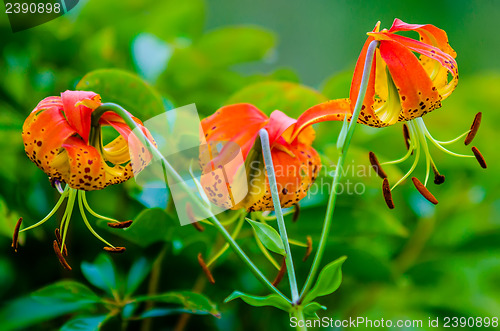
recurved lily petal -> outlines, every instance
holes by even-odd
[[[238,104],[223,107],[213,115],[202,121],[202,127],[205,133],[205,137],[210,149],[219,143],[223,144],[220,151],[200,152],[200,161],[204,173],[201,179],[201,184],[210,200],[220,207],[236,209],[243,208],[251,211],[262,210],[273,210],[273,205],[269,185],[259,147],[256,143],[259,129],[264,128],[268,131],[270,137],[271,151],[282,207],[289,207],[305,197],[309,188],[317,177],[321,164],[318,154],[311,146],[315,135],[310,123],[304,118],[300,128],[294,135],[294,128],[298,122],[279,110],[274,111],[269,118],[254,106],[249,104]],[[234,155],[236,151],[235,144],[241,149],[244,159],[238,162]],[[241,201],[235,198],[243,188],[248,189],[248,193]]]
[[[350,92],[351,108],[357,98],[368,45],[376,39],[381,43],[375,54],[366,94],[362,106],[359,122],[375,127],[382,127],[417,118],[441,106],[441,101],[452,93],[458,81],[458,69],[455,59],[456,54],[449,44],[445,31],[428,24],[424,25],[408,24],[396,18],[390,30],[379,31],[379,22],[373,31],[368,33],[368,38],[357,61]],[[416,31],[420,36],[420,41],[395,34],[400,31]],[[448,73],[452,75],[448,81]]]
[[[61,147],[61,143],[77,132],[67,122],[62,111],[62,104],[59,98],[54,97],[49,100],[45,100],[38,105],[24,122],[22,135],[26,153],[31,160],[47,173],[52,172],[51,163],[58,154]]]
[[[84,141],[86,143],[88,143],[89,136],[91,125],[91,115],[94,109],[101,104],[100,103],[101,99],[99,95],[93,92],[83,91],[66,91],[61,94],[61,97],[65,115],[69,124],[71,125]],[[95,108],[90,108],[83,103],[84,100],[90,100]]]

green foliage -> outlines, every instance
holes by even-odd
[[[267,224],[259,222],[254,221],[246,217],[247,222],[251,225],[255,232],[258,238],[262,243],[265,247],[271,251],[281,255],[286,255],[285,250],[282,239],[279,234],[274,228]]]
[[[336,291],[339,287],[342,281],[342,276],[341,267],[347,258],[348,257],[344,256],[326,265],[321,271],[315,284],[309,292],[308,292],[304,298],[303,303],[308,303],[313,300],[319,296],[324,296],[332,293]]]
[[[275,294],[273,294],[266,296],[258,296],[246,294],[235,290],[232,294],[225,299],[225,302],[228,302],[238,298],[242,299],[243,301],[252,306],[260,307],[265,306],[272,306],[285,311],[290,311],[292,307],[290,303],[281,297]]]
[[[157,91],[135,75],[123,70],[115,69],[101,69],[86,74],[77,85],[75,89],[82,90],[91,90],[101,95],[103,102],[113,102],[120,105],[133,114],[141,114],[142,119],[145,120],[157,115],[162,114],[165,110],[161,97]]]
[[[60,281],[33,292],[29,296],[18,299],[6,305],[0,312],[3,321],[2,326],[4,330],[31,326],[39,322],[48,320],[74,312],[77,315],[62,326],[62,330],[98,330],[109,320],[118,318],[120,312],[124,323],[129,321],[180,313],[201,314],[209,314],[216,317],[221,317],[217,307],[207,298],[201,294],[188,291],[176,292],[169,292],[158,294],[132,296],[150,271],[152,265],[143,258],[134,262],[127,276],[127,286],[125,290],[117,280],[123,278],[121,274],[117,272],[113,263],[108,255],[100,254],[93,263],[83,262],[81,267],[84,275],[90,283],[100,289],[105,291],[105,295],[100,295],[81,283],[73,281]],[[141,303],[170,304],[168,308],[157,307],[140,310]]]
[[[143,121],[170,108],[195,103],[202,116],[210,115],[223,104],[250,101],[267,114],[278,109],[295,118],[310,106],[330,99],[347,97],[355,61],[368,32],[379,19],[386,28],[395,16],[419,23],[431,23],[445,29],[458,55],[460,82],[455,92],[443,102],[443,107],[423,117],[435,138],[446,141],[469,129],[474,113],[483,111],[483,123],[473,143],[484,155],[490,167],[483,172],[473,159],[448,158],[430,145],[430,151],[446,183],[428,187],[440,201],[437,207],[429,206],[408,181],[392,192],[397,209],[387,210],[381,192],[381,180],[374,173],[358,174],[358,167],[369,169],[368,151],[374,151],[381,162],[399,158],[406,152],[399,124],[382,130],[358,126],[347,158],[348,170],[342,184],[363,185],[363,194],[340,194],[324,259],[347,255],[350,261],[342,266],[342,286],[330,295],[321,296],[321,305],[312,300],[301,307],[306,318],[329,316],[347,318],[353,314],[375,319],[426,319],[430,316],[497,316],[500,298],[498,257],[500,232],[499,155],[497,150],[500,89],[495,3],[475,1],[451,10],[443,3],[428,0],[414,4],[393,0],[375,8],[361,1],[342,3],[325,1],[306,6],[293,2],[284,6],[267,1],[248,2],[187,0],[177,1],[81,1],[75,11],[34,29],[12,35],[6,16],[0,22],[0,147],[2,154],[0,165],[0,242],[5,250],[0,259],[0,329],[118,329],[122,321],[129,323],[129,329],[136,329],[144,319],[155,318],[153,328],[174,328],[178,320],[173,314],[188,312],[209,316],[192,318],[186,329],[244,329],[248,327],[281,330],[290,323],[272,308],[249,309],[248,305],[273,306],[290,312],[290,304],[276,296],[254,296],[235,291],[227,300],[241,298],[223,306],[222,319],[216,326],[213,322],[220,312],[203,295],[181,291],[199,286],[196,254],[212,257],[224,246],[215,230],[207,224],[203,233],[190,226],[180,227],[174,212],[156,208],[145,210],[143,193],[132,181],[87,194],[94,210],[120,220],[135,220],[130,229],[111,229],[98,221],[96,229],[112,242],[128,247],[125,255],[108,257],[98,255],[101,246],[89,235],[76,212],[72,219],[68,239],[72,273],[62,273],[50,247],[60,214],[35,230],[21,234],[18,254],[8,252],[15,222],[22,215],[25,224],[33,224],[51,209],[58,196],[41,170],[26,158],[20,134],[24,119],[42,98],[75,88],[94,89],[106,100],[119,103]],[[339,155],[335,145],[342,123],[331,122],[317,124],[314,147],[321,156],[324,167],[316,181],[320,189],[301,201],[300,217],[296,223],[286,220],[290,238],[305,242],[309,235],[316,250],[331,181],[331,165]],[[210,268],[218,283],[200,291],[218,303],[236,287],[247,293],[260,293],[262,287],[229,249]],[[253,239],[253,229],[243,227],[236,240],[270,279],[278,272],[260,252]],[[329,277],[319,275],[315,297],[334,290],[340,280],[340,264],[328,267]],[[160,284],[153,296],[146,295],[154,258],[165,245],[167,251],[161,263]],[[292,247],[299,285],[310,268],[311,259],[301,263],[304,247]],[[146,54],[156,54],[155,44],[165,50],[165,58],[146,57],[148,68],[137,50],[144,38],[151,40]],[[412,164],[383,166],[393,184]],[[219,215],[229,231],[234,229],[231,212]],[[460,153],[470,153],[470,149],[459,142],[448,147]],[[425,165],[419,164],[416,175],[423,176]],[[288,294],[286,280],[277,286]],[[150,66],[155,75],[145,74]],[[256,21],[263,26],[247,25]]]

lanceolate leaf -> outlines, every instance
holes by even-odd
[[[86,262],[82,262],[81,267],[82,272],[86,279],[92,284],[97,287],[110,293],[116,288],[116,279],[114,267],[112,262],[109,256],[104,254],[100,254],[93,263]]]
[[[61,281],[54,283],[34,292],[30,295],[5,304],[0,311],[1,330],[7,330],[25,328],[40,322],[49,320],[69,313],[86,311],[95,306],[101,300],[91,289],[80,283],[72,281]]]
[[[174,307],[174,309],[181,308],[183,312],[187,312],[195,314],[210,314],[216,317],[220,317],[220,313],[217,309],[216,305],[209,300],[208,298],[201,294],[187,291],[182,291],[178,292],[169,292],[157,295],[151,296],[142,296],[134,298],[135,302],[153,301],[155,302],[173,304],[181,305],[181,307]]]
[[[95,331],[100,330],[105,321],[109,318],[109,315],[99,315],[95,316],[79,316],[70,320],[61,327],[60,331]]]
[[[242,299],[245,302],[250,305],[259,307],[264,306],[272,306],[285,311],[289,312],[292,307],[290,303],[281,297],[275,294],[272,294],[264,297],[260,296],[256,296],[243,293],[238,291],[234,291],[231,295],[226,298],[224,302],[226,303],[235,299],[238,298]]]
[[[282,255],[286,254],[284,247],[283,242],[278,232],[274,228],[267,224],[254,221],[248,218],[245,219],[250,223],[254,230],[258,238],[266,248],[274,252]]]
[[[327,295],[332,293],[336,291],[340,285],[342,280],[342,276],[341,267],[347,257],[343,256],[338,259],[330,263],[323,268],[319,275],[316,283],[309,293],[305,297],[303,303],[307,303],[313,300],[317,297]]]
[[[134,262],[129,272],[127,280],[127,285],[126,294],[132,294],[140,285],[149,273],[151,269],[151,265],[146,258],[142,257]]]

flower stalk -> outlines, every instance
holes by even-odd
[[[342,170],[350,144],[361,110],[367,88],[375,51],[379,44],[379,41],[372,41],[367,51],[365,64],[364,68],[358,96],[346,135],[343,143],[340,149],[340,154],[337,162],[336,169],[330,194],[322,230],[319,244],[309,273],[300,295],[300,301],[304,298],[313,284],[316,275],[320,266],[326,245],[330,232],[337,197],[336,188],[340,181],[342,174]]]
[[[299,304],[299,296],[297,282],[288,237],[281,207],[276,179],[271,152],[271,149],[269,141],[269,135],[266,129],[260,129],[259,134],[261,140],[262,148],[266,171],[269,183],[279,231],[286,253],[285,260],[290,286],[292,299],[292,304]]]

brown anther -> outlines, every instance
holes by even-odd
[[[434,204],[434,205],[438,204],[438,201],[433,195],[416,177],[412,177],[412,182],[413,180],[414,185],[421,195],[425,198],[430,202]]]
[[[480,113],[479,111],[475,116],[469,132],[464,141],[465,145],[469,145],[475,137],[481,123],[482,115],[481,111]]]
[[[387,178],[384,178],[382,189],[383,195],[386,203],[389,209],[394,209],[395,207],[392,197],[390,186]]]
[[[409,150],[410,146],[410,138],[409,131],[408,127],[406,123],[404,123],[403,126],[403,133],[406,149]]]
[[[127,228],[134,222],[131,220],[126,220],[128,221],[118,222],[108,222],[107,225],[112,228],[119,228],[119,229],[123,228]]]
[[[487,167],[487,166],[486,162],[484,158],[478,149],[474,146],[473,148],[472,146],[472,151],[478,162],[482,168],[486,169]]]
[[[61,252],[59,245],[56,239],[53,242],[53,248],[61,264],[64,268],[68,270],[72,270],[72,269],[65,259]]]
[[[300,207],[298,203],[294,205],[294,212],[292,220],[293,224],[294,223],[299,219],[300,215]]]
[[[59,249],[62,243],[61,236],[60,237],[60,232],[59,228],[56,228],[55,230],[55,234],[59,247]],[[67,247],[67,245],[65,245],[62,251],[62,252],[64,256],[68,256]]]
[[[310,255],[312,251],[312,240],[311,236],[307,236],[307,245],[306,252],[303,258],[303,262],[305,262],[308,258]]]
[[[124,247],[111,247],[105,246],[107,247],[103,247],[103,250],[110,253],[122,253],[126,251],[126,248]]]
[[[200,265],[208,280],[211,284],[215,284],[215,281],[212,274],[209,269],[204,260],[201,253],[199,253],[198,256],[198,261]]]
[[[435,176],[434,181],[435,184],[438,185],[439,185],[445,182],[445,176],[440,174],[433,162],[431,162],[432,166],[432,170],[433,170]]]
[[[204,226],[200,223],[202,222],[193,222],[195,223],[191,223],[197,231],[202,232],[205,230]]]
[[[22,217],[20,217],[17,222],[14,229],[12,243],[11,247],[15,249],[14,250],[16,253],[18,250],[18,243],[20,227],[22,222]]]
[[[382,168],[376,156],[373,152],[370,151],[369,154],[369,159],[372,166],[375,171],[377,172],[378,176],[382,178],[383,179],[387,178],[387,175]]]
[[[445,182],[445,176],[438,173],[435,173],[434,183],[437,185],[439,185]]]
[[[284,257],[280,268],[278,273],[275,278],[272,284],[274,287],[277,287],[283,278],[286,271],[286,258]]]

